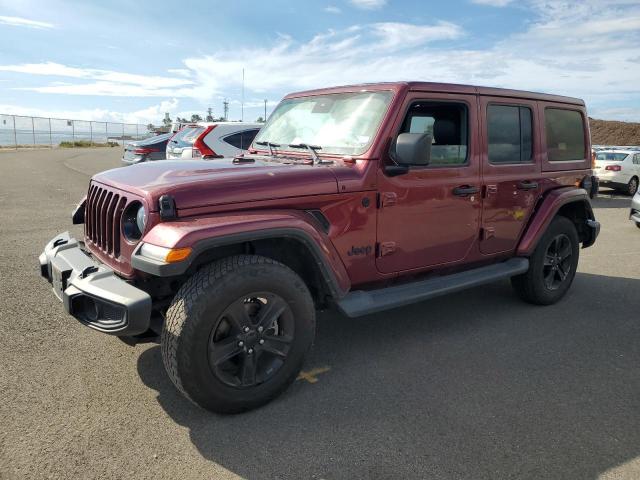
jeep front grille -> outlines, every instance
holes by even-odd
[[[127,198],[115,192],[94,184],[92,184],[87,195],[85,215],[85,234],[86,240],[91,242],[94,246],[103,252],[116,258],[120,255],[120,226],[122,213],[127,203]]]

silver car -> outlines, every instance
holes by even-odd
[[[637,191],[632,199],[630,213],[630,220],[634,221],[635,225],[640,229],[640,191]]]

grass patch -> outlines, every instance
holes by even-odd
[[[60,142],[59,147],[64,148],[76,148],[81,147],[79,148],[98,147],[116,147],[121,145],[117,142],[110,141],[105,143],[100,143],[83,140],[78,140],[76,141],[66,141]]]

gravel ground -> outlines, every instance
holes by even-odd
[[[596,214],[603,227],[597,246],[583,251],[578,274],[569,295],[558,305],[542,308],[518,302],[506,282],[355,320],[328,311],[319,316],[317,342],[305,369],[318,374],[298,381],[281,397],[262,409],[238,416],[216,416],[191,405],[178,394],[164,373],[158,345],[128,346],[114,338],[91,331],[64,314],[62,308],[38,272],[37,257],[48,239],[67,228],[80,235],[79,229],[70,225],[69,214],[86,189],[90,174],[119,164],[120,149],[0,152],[0,277],[3,281],[0,314],[0,478],[103,478],[392,479],[427,478],[640,479],[640,332],[638,309],[640,286],[640,231],[627,220],[629,198],[607,195],[595,201]]]

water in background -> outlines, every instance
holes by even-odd
[[[0,115],[0,147],[40,145],[47,146],[56,146],[65,141],[83,140],[104,143],[111,141],[121,143],[132,140],[145,138],[150,135],[146,126],[142,125],[102,122],[93,122],[77,120],[54,119],[5,115]],[[14,129],[14,117],[15,119],[15,132]]]

